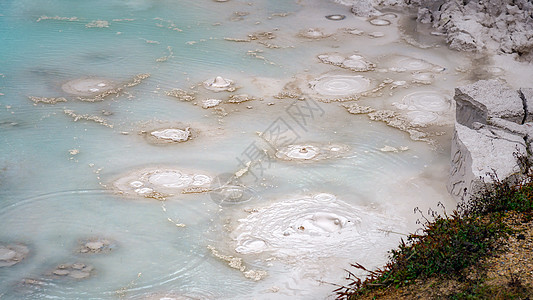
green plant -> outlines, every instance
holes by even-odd
[[[485,188],[479,193],[474,195],[467,201],[462,201],[458,207],[462,215],[485,215],[490,213],[510,211],[527,212],[533,211],[533,175],[529,174],[515,183],[500,180],[495,173],[491,175],[493,184],[485,184]]]
[[[461,276],[461,271],[465,268],[472,265],[496,248],[496,239],[506,233],[505,226],[498,217],[477,217],[473,216],[463,217],[455,210],[450,216],[444,214],[444,216],[436,215],[431,221],[423,217],[425,221],[422,226],[420,234],[412,234],[407,237],[406,241],[402,240],[398,248],[391,251],[390,260],[384,268],[374,271],[367,270],[359,264],[352,264],[353,267],[367,271],[369,275],[364,281],[350,272],[348,278],[351,282],[345,289],[340,288],[335,291],[340,298],[348,298],[353,295],[359,295],[370,289],[377,287],[393,286],[397,287],[411,282],[416,279],[421,279],[436,275],[447,276]]]
[[[357,263],[350,266],[365,271],[368,275],[364,280],[347,270],[349,283],[338,287],[335,291],[338,299],[354,299],[376,288],[391,287],[397,287],[411,283],[415,280],[428,278],[433,276],[462,278],[464,269],[474,265],[483,258],[494,252],[499,246],[499,239],[508,235],[512,231],[504,224],[503,215],[506,211],[533,212],[533,175],[531,163],[527,158],[517,155],[517,160],[523,171],[521,177],[515,182],[499,180],[495,172],[491,175],[492,183],[485,185],[483,190],[472,196],[469,201],[462,201],[449,217],[446,212],[441,216],[430,210],[431,221],[417,207],[414,211],[421,214],[422,226],[415,234],[410,234],[406,240],[402,239],[398,248],[390,251],[390,260],[383,268],[372,271]],[[484,285],[478,282],[469,284],[465,290],[452,295],[451,299],[482,299],[486,296],[490,296],[493,287]],[[517,289],[521,288],[519,278],[511,278],[510,287]],[[509,291],[508,296],[515,292]]]

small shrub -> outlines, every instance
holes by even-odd
[[[518,182],[502,181],[495,174],[491,175],[493,183],[485,185],[482,191],[472,196],[470,200],[461,202],[449,217],[445,212],[443,217],[431,211],[432,220],[427,219],[418,208],[414,211],[421,213],[423,221],[420,234],[410,234],[406,240],[402,239],[398,248],[390,251],[390,259],[383,269],[371,271],[356,263],[350,266],[367,272],[368,276],[363,280],[349,271],[347,279],[349,284],[341,286],[334,291],[339,299],[354,299],[374,289],[393,286],[398,287],[412,282],[417,279],[424,279],[432,276],[451,277],[463,277],[462,271],[466,268],[476,264],[479,260],[489,255],[498,247],[498,238],[507,236],[511,231],[503,222],[503,213],[508,211],[533,212],[533,171],[531,163],[526,157],[517,156],[517,161],[523,168],[522,177]],[[469,289],[451,296],[452,299],[478,299],[477,297],[490,296],[493,291],[488,287],[480,283],[470,284]],[[515,290],[521,289],[520,279],[513,277],[508,284]],[[514,295],[515,291],[511,291],[500,296]]]
[[[501,181],[495,174],[491,175],[493,182],[491,185],[486,184],[484,190],[475,195],[473,195],[469,201],[462,201],[459,205],[459,210],[462,215],[484,215],[497,212],[513,211],[524,212],[529,212],[533,211],[533,176],[529,173],[518,182],[514,184],[508,181]]]

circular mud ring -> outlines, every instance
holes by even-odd
[[[345,15],[337,14],[332,14],[334,15],[330,15],[324,16],[327,18],[325,19],[336,21],[344,20],[346,17]]]
[[[438,113],[447,112],[450,108],[451,104],[447,96],[443,94],[437,92],[427,91],[421,91],[409,94],[404,97],[402,102],[406,105],[408,110],[416,110],[434,112]]]
[[[357,94],[366,91],[370,88],[371,82],[368,78],[358,75],[330,75],[326,76],[323,76],[312,82],[310,82],[311,87],[319,94],[327,96],[347,96]]]
[[[389,20],[376,18],[374,19],[369,20],[369,23],[375,26],[387,26],[391,24],[391,22]]]

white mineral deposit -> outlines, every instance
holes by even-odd
[[[233,87],[233,81],[229,79],[224,78],[220,76],[215,77],[207,80],[203,82],[203,85],[206,89],[211,90],[216,92],[225,91],[230,91]]]
[[[150,135],[158,139],[175,142],[184,142],[190,139],[191,133],[189,129],[190,128],[181,129],[170,128],[166,129],[158,130],[150,132]]]

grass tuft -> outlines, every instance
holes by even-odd
[[[504,222],[505,213],[511,211],[531,213],[533,209],[533,176],[531,172],[531,166],[527,164],[527,169],[519,182],[501,181],[496,175],[492,175],[493,184],[486,184],[484,189],[472,197],[468,202],[462,201],[450,215],[439,215],[431,210],[429,219],[416,207],[415,212],[421,213],[422,225],[419,234],[410,234],[406,240],[402,239],[397,249],[391,250],[389,262],[381,269],[369,270],[357,263],[350,265],[354,268],[365,271],[368,275],[363,279],[348,271],[347,279],[349,283],[334,290],[338,299],[355,299],[372,291],[378,289],[408,285],[418,280],[436,276],[442,278],[456,278],[460,280],[466,280],[463,270],[475,265],[482,259],[494,253],[501,245],[502,238],[506,238],[512,231]],[[468,290],[451,295],[451,299],[475,299],[481,295],[490,295],[491,288],[481,284],[472,284]],[[513,275],[509,282],[509,286],[517,290],[521,289],[520,278]]]

